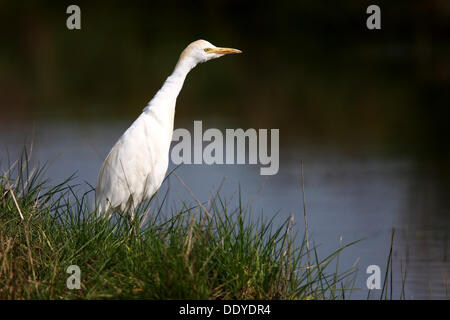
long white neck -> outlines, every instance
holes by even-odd
[[[176,100],[181,90],[187,75],[197,64],[192,57],[181,56],[173,72],[166,80],[163,85],[153,98],[148,104],[144,110],[144,112],[152,112],[157,115],[169,114],[169,121],[173,121],[173,117],[175,109]]]

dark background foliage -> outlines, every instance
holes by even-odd
[[[3,1],[0,5],[0,101],[1,121],[68,118],[83,121],[105,118],[121,118],[134,119],[170,73],[184,47],[193,40],[204,38],[219,46],[229,46],[241,49],[246,53],[238,57],[231,57],[197,68],[189,77],[178,101],[177,118],[197,119],[202,117],[233,118],[244,127],[282,128],[284,137],[308,139],[321,143],[337,143],[341,145],[380,146],[388,152],[406,152],[418,155],[448,157],[450,149],[447,138],[449,112],[450,44],[449,37],[450,1],[376,1],[382,11],[382,30],[371,31],[366,28],[366,8],[374,1],[179,1],[95,1],[77,1],[82,13],[82,30],[73,32],[66,28],[66,8],[73,2],[31,1]]]

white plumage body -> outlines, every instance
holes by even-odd
[[[172,138],[176,100],[189,71],[199,63],[222,56],[228,53],[241,53],[238,49],[218,48],[204,40],[199,40],[192,43],[183,51],[173,72],[167,79],[161,88],[140,115],[118,140],[109,153],[100,169],[95,194],[95,202],[98,214],[108,214],[115,210],[128,214],[133,217],[136,206],[149,198],[159,189],[167,171],[169,159],[169,150]]]
[[[143,113],[120,138],[110,152],[105,161],[101,169],[98,181],[97,202],[99,212],[106,212],[109,208],[118,209],[123,212],[133,210],[137,204],[150,198],[159,188],[163,180],[168,167],[168,154],[172,135],[170,130],[155,119],[151,114]],[[157,137],[151,141],[150,137]]]
[[[176,97],[170,98],[169,88],[175,89],[177,80],[181,80],[174,76],[170,76],[161,89],[144,110],[141,114],[119,139],[113,147],[104,162],[99,175],[96,191],[96,201],[99,214],[111,209],[115,209],[132,214],[136,205],[150,198],[159,188],[165,176],[168,166],[170,145],[172,138]]]

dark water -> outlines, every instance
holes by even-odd
[[[439,177],[429,175],[411,159],[356,155],[340,149],[308,144],[299,144],[280,148],[280,169],[278,174],[273,176],[260,176],[260,165],[183,165],[176,172],[201,202],[209,199],[212,190],[219,187],[225,176],[225,181],[221,191],[223,197],[230,198],[236,193],[240,184],[244,201],[251,201],[252,213],[270,218],[278,212],[275,222],[280,223],[294,213],[297,230],[302,233],[304,227],[300,177],[300,160],[304,163],[306,205],[310,235],[321,256],[325,256],[337,248],[341,237],[344,244],[364,238],[364,240],[343,251],[340,260],[340,269],[345,270],[358,261],[358,275],[354,286],[359,289],[352,294],[352,298],[366,298],[368,293],[366,286],[366,270],[369,265],[379,265],[384,276],[390,246],[391,230],[395,227],[394,256],[394,298],[399,298],[401,293],[401,264],[406,270],[406,281],[405,294],[407,299],[437,298],[448,299],[450,262],[449,238],[450,224],[449,206],[443,200],[447,191],[442,185]],[[55,182],[61,181],[76,170],[79,182],[86,181],[94,185],[102,162],[108,151],[127,126],[129,122],[119,122],[80,126],[68,123],[41,123],[34,125],[34,144],[33,159],[41,164],[49,160],[48,176]],[[25,142],[33,135],[33,127],[3,126],[0,130],[0,156],[3,169],[7,161],[7,149],[12,159],[18,155]],[[169,179],[169,205],[180,207],[181,200],[194,201],[177,179],[173,177]],[[379,297],[381,290],[373,290],[370,297]]]

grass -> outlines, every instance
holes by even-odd
[[[46,167],[34,168],[29,167],[28,152],[24,152],[0,177],[0,299],[344,299],[350,296],[355,273],[355,268],[340,273],[338,269],[339,253],[349,245],[340,245],[338,250],[321,260],[315,247],[310,248],[307,233],[301,238],[294,230],[295,223],[293,215],[279,226],[250,214],[240,198],[236,207],[230,207],[217,190],[206,204],[196,200],[193,205],[182,203],[180,209],[165,215],[162,210],[167,194],[163,197],[162,204],[158,206],[147,203],[141,207],[132,226],[127,219],[117,214],[110,220],[95,215],[87,204],[90,192],[80,195],[75,192],[73,176],[54,186],[44,179]],[[69,275],[66,271],[70,265],[78,265],[81,271],[81,290],[68,290],[66,283]],[[331,263],[336,264],[336,268],[329,272]]]

